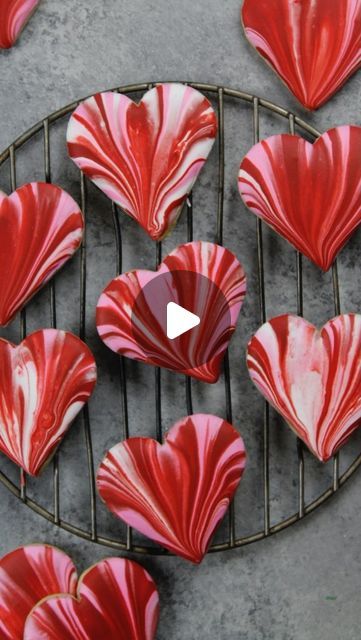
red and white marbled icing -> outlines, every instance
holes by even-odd
[[[241,164],[239,176],[239,191],[248,208],[267,223],[297,249],[325,271],[329,269],[337,255],[361,221],[361,127],[351,126],[342,126],[325,132],[313,145],[300,137],[286,134],[273,136],[255,145],[247,154]]]
[[[154,640],[159,616],[159,599],[156,586],[149,574],[139,565],[129,560],[121,558],[110,558],[100,562],[84,573],[79,582],[76,598],[70,595],[61,595],[46,599],[33,609],[26,622],[23,640],[95,640]]]
[[[34,182],[20,187],[8,197],[0,191],[0,326],[7,325],[28,301],[64,264],[71,257],[81,244],[84,224],[82,214],[73,198],[56,185]]]
[[[361,315],[345,314],[331,320],[319,331],[310,323],[298,316],[285,315],[274,318],[261,326],[248,345],[247,362],[251,378],[259,390],[284,418],[295,432],[321,461],[327,461],[345,442],[361,422]]]
[[[0,559],[0,636],[2,640],[22,640],[26,618],[36,604],[45,597],[59,593],[69,593],[75,595],[76,591],[77,577],[76,570],[70,558],[59,549],[46,545],[35,544],[18,548]]]
[[[154,240],[161,240],[175,224],[181,211],[182,206],[207,158],[213,145],[217,130],[217,119],[211,104],[206,97],[191,87],[174,83],[159,85],[147,92],[139,103],[135,103],[127,96],[111,92],[98,94],[84,101],[75,111],[70,120],[67,135],[69,155],[85,174],[113,201],[140,224]]]
[[[53,329],[44,329],[31,334],[18,346],[0,338],[0,450],[31,475],[38,475],[59,444],[70,425],[93,391],[96,381],[96,366],[94,358],[88,346],[73,334]]]
[[[242,11],[242,18],[247,38],[250,42],[279,75],[300,102],[309,109],[317,109],[332,97],[361,65],[361,0],[244,0]]]
[[[206,553],[212,537],[224,515],[236,490],[245,469],[246,455],[243,440],[233,426],[218,417],[204,414],[196,414],[182,419],[169,430],[162,445],[149,438],[131,438],[118,444],[109,451],[100,466],[97,475],[97,485],[99,493],[109,509],[128,524],[166,548],[192,562],[200,563]]]
[[[216,382],[220,374],[222,360],[234,330],[246,292],[246,278],[243,268],[233,253],[221,246],[206,242],[196,241],[178,247],[164,259],[157,272],[139,270],[126,273],[116,278],[105,288],[98,302],[96,320],[98,333],[107,346],[115,352],[136,360],[177,371],[210,383]],[[177,277],[175,293],[178,297],[174,300],[203,318],[198,328],[181,336],[181,340],[170,341],[164,332],[160,330],[157,313],[162,311],[162,292],[160,287],[158,299],[144,300],[138,309],[135,303],[140,293],[147,284],[162,274],[172,273],[173,271],[178,273],[182,271],[191,272],[204,276],[216,285],[223,295],[221,297],[215,286],[211,289],[207,300],[203,302],[202,282],[192,288],[188,287],[186,282]],[[137,336],[133,330],[133,324],[137,324]]]
[[[14,45],[24,27],[37,7],[40,0],[0,0],[0,48],[9,48]]]

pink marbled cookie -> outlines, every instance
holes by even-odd
[[[77,204],[70,195],[56,185],[39,182],[33,182],[20,187],[9,196],[0,191],[0,327],[11,322],[16,314],[53,275],[71,258],[82,242],[84,223],[82,214]]]
[[[233,334],[246,292],[246,277],[242,266],[233,253],[221,246],[206,242],[196,241],[179,246],[165,258],[156,272],[143,270],[132,271],[121,275],[110,282],[101,295],[97,307],[96,322],[100,337],[110,349],[129,358],[189,375],[208,383],[216,382],[220,374],[223,357]],[[174,340],[169,340],[165,329],[166,309],[170,300],[201,318],[199,325]]]
[[[201,562],[207,550],[214,532],[225,514],[244,472],[246,461],[246,454],[243,440],[233,426],[215,415],[197,414],[183,418],[167,432],[163,445],[149,438],[131,438],[118,444],[108,452],[99,468],[97,476],[97,486],[100,494],[109,509],[128,524],[173,552],[195,563]]]
[[[15,43],[24,27],[39,4],[40,0],[0,0],[0,48],[11,48]]]
[[[251,378],[259,390],[281,415],[312,452],[322,461],[327,461],[347,440],[361,422],[361,315],[351,314],[344,314],[329,321],[319,330],[301,317],[290,315],[284,315],[271,319],[258,330],[248,345],[247,362]]]
[[[52,596],[42,601],[34,608],[26,621],[23,640],[115,640],[154,640],[159,616],[159,599],[156,586],[149,574],[139,565],[129,560],[121,558],[108,558],[88,569],[79,579],[76,597],[72,594]]]
[[[23,637],[25,621],[32,609],[42,599],[52,594],[65,593],[75,595],[77,579],[76,570],[70,558],[57,548],[40,544],[35,544],[18,548],[0,559],[0,634],[1,640],[21,640]]]
[[[92,394],[96,381],[96,364],[93,356],[86,344],[73,334],[55,329],[38,330],[27,337],[17,346],[0,338],[0,450],[31,475],[38,475],[46,463],[53,454],[76,416]]]
[[[158,85],[146,93],[138,104],[125,95],[109,92],[98,94],[84,101],[75,111],[70,120],[67,135],[69,155],[81,170],[113,201],[142,226],[152,239],[161,240],[176,223],[187,196],[190,192],[213,146],[217,130],[217,119],[211,104],[208,99],[192,87],[175,83]]]

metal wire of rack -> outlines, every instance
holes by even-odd
[[[97,520],[95,476],[91,424],[88,406],[84,406],[82,415],[88,470],[90,527],[86,529],[61,517],[59,471],[59,455],[55,455],[53,461],[53,489],[52,510],[48,509],[27,494],[27,476],[20,470],[18,483],[14,482],[0,469],[0,481],[15,496],[35,512],[57,526],[84,539],[116,549],[140,553],[160,554],[168,553],[159,547],[135,544],[131,528],[127,527],[125,538],[114,538],[99,531]],[[308,515],[338,491],[361,464],[361,454],[350,464],[344,473],[340,475],[338,454],[333,460],[333,483],[315,499],[306,504],[305,497],[305,470],[303,444],[297,441],[298,471],[298,508],[296,512],[275,524],[271,525],[270,508],[270,442],[269,438],[270,416],[269,405],[264,401],[263,418],[263,527],[255,533],[237,538],[235,524],[235,505],[231,505],[228,518],[227,535],[224,541],[213,544],[209,551],[221,551],[238,547],[261,540],[285,529]],[[218,244],[223,244],[225,181],[225,142],[224,99],[228,98],[243,101],[253,110],[253,139],[256,144],[260,138],[260,112],[265,109],[287,120],[290,133],[295,133],[295,126],[313,138],[320,136],[318,131],[296,115],[271,102],[242,91],[204,83],[187,83],[192,87],[215,96],[217,101],[219,126],[218,151],[218,204],[216,240]],[[72,112],[81,101],[76,101],[50,115],[21,136],[0,155],[0,167],[8,160],[10,168],[10,189],[15,190],[17,185],[16,152],[28,141],[39,132],[43,135],[44,180],[51,183],[50,130],[52,125]],[[263,241],[263,224],[258,218],[256,223],[259,300],[259,319],[262,324],[267,318],[265,288],[265,275]],[[80,338],[86,341],[86,282],[87,248],[85,236],[80,252]],[[119,360],[119,378],[122,418],[122,438],[130,437],[127,384],[127,362],[122,356]],[[158,441],[162,441],[162,371],[157,367],[154,372],[155,414],[155,434]],[[113,202],[112,215],[116,246],[116,271],[121,274],[123,263],[123,241],[118,208]],[[224,386],[226,418],[231,423],[233,416],[230,366],[228,352],[224,360]],[[303,315],[303,272],[302,255],[296,251],[297,309],[299,315]],[[341,305],[337,263],[334,263],[332,275],[335,316],[340,313]],[[49,298],[51,326],[57,327],[56,285],[53,279],[49,286]],[[191,194],[186,203],[187,227],[187,241],[193,240],[193,203]],[[86,221],[87,213],[87,184],[84,175],[79,172],[81,208]],[[145,83],[116,88],[112,90],[128,94],[145,91],[155,85]],[[188,415],[193,413],[192,380],[186,376],[186,406]],[[20,338],[25,338],[27,331],[26,309],[20,316]],[[155,243],[155,268],[162,261],[162,243]]]

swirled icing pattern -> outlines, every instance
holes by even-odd
[[[0,636],[2,640],[19,640],[23,638],[24,627],[26,619],[32,609],[40,600],[52,594],[63,593],[69,593],[75,595],[77,580],[76,570],[70,558],[64,553],[56,548],[45,545],[28,545],[17,549],[0,559]]]
[[[37,7],[40,0],[0,0],[0,48],[9,48],[13,46],[26,24]]]
[[[109,509],[128,524],[173,552],[195,563],[199,563],[207,551],[211,539],[226,511],[244,472],[246,457],[243,441],[233,426],[220,418],[211,415],[197,414],[181,419],[169,430],[162,445],[154,440],[146,438],[131,438],[118,444],[109,451],[100,466],[97,476],[98,491]]]
[[[138,105],[126,96],[111,92],[102,93],[89,98],[77,108],[70,119],[67,136],[69,155],[87,176],[112,200],[140,224],[154,240],[161,240],[175,224],[181,211],[182,206],[209,154],[213,145],[217,130],[216,116],[211,104],[203,95],[193,88],[174,83],[159,85],[147,92]]]
[[[21,187],[8,197],[0,191],[0,325],[4,326],[10,322],[16,314],[27,302],[54,274],[74,253],[81,243],[83,231],[83,216],[77,204],[69,195],[56,185],[34,182]]]
[[[30,614],[25,625],[24,640],[108,640],[154,640],[159,616],[159,599],[157,589],[150,575],[139,565],[129,560],[120,558],[110,558],[100,562],[85,573],[80,579],[76,599],[70,595],[61,595],[43,600]]]
[[[242,9],[242,18],[247,38],[250,42],[279,75],[299,101],[308,109],[317,109],[332,97],[361,65],[361,0],[245,0]]]
[[[232,253],[219,245],[198,241],[179,246],[165,258],[157,272],[139,270],[126,273],[114,279],[105,289],[98,302],[96,319],[98,332],[105,344],[115,352],[140,361],[185,373],[209,383],[216,382],[220,374],[221,362],[235,328],[238,317],[246,292],[246,279],[243,268]],[[174,272],[178,274],[183,271],[200,274],[216,285],[208,291],[208,297],[202,291],[203,281],[193,287],[187,286],[187,281],[178,276],[174,284],[170,282],[177,298],[173,300],[204,319],[196,330],[184,334],[180,340],[169,341],[165,333],[160,330],[156,315],[159,311],[161,292],[156,300],[154,295],[144,297],[141,304],[135,305],[139,295],[147,284],[160,275]],[[136,324],[137,334],[133,330]]]
[[[289,241],[292,245],[325,271],[329,269],[339,252],[361,221],[361,128],[354,126],[341,126],[324,133],[313,145],[300,137],[286,134],[273,136],[255,145],[245,157],[241,164],[239,176],[239,191],[245,203],[251,211],[268,223],[272,228]]]
[[[262,326],[248,344],[247,362],[251,378],[259,390],[276,409],[315,455],[322,461],[326,461],[344,444],[361,420],[361,315],[348,314],[337,317],[329,322],[319,331],[311,324],[299,316],[285,315],[274,318]]]
[[[96,380],[96,365],[92,354],[86,345],[73,334],[53,329],[39,330],[30,335],[17,347],[4,339],[0,339],[0,450],[31,475],[38,475],[45,464],[54,452],[71,423],[92,393]]]

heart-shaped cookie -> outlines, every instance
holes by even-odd
[[[53,329],[38,330],[26,338],[17,346],[0,338],[0,450],[28,473],[37,476],[54,452],[72,422],[92,393],[96,382],[96,366],[94,358],[88,347],[73,334]]]
[[[70,595],[61,595],[50,597],[42,601],[33,609],[26,622],[23,640],[86,640],[154,640],[159,616],[159,599],[156,586],[149,574],[139,565],[129,560],[120,558],[109,558],[98,563],[82,575],[78,583],[77,597]]]
[[[69,155],[77,165],[104,193],[142,226],[152,239],[161,240],[176,223],[184,203],[213,146],[217,130],[217,119],[210,102],[198,91],[188,86],[174,83],[158,85],[146,93],[138,104],[126,96],[111,92],[101,93],[86,100],[76,109],[70,120],[67,135]]]
[[[329,269],[337,255],[361,221],[361,128],[354,126],[342,126],[325,132],[313,145],[300,137],[286,134],[273,136],[255,145],[245,157],[241,164],[239,176],[239,191],[248,208],[263,220],[324,271]]]
[[[247,362],[251,378],[259,390],[275,408],[315,455],[322,461],[327,461],[346,441],[361,421],[361,315],[345,314],[330,321],[319,331],[310,323],[298,316],[284,315],[271,319],[258,330],[248,345]]]
[[[38,5],[40,0],[1,0],[0,5],[0,48],[11,48],[15,43],[24,27],[25,27]]]
[[[173,426],[167,434],[163,445],[149,438],[131,438],[118,444],[109,451],[100,466],[97,475],[97,485],[99,493],[109,509],[128,524],[166,548],[192,562],[200,563],[206,553],[212,537],[227,509],[244,472],[246,456],[243,440],[233,426],[220,418],[211,415],[197,414],[182,419]]]
[[[26,618],[36,604],[45,597],[52,594],[67,593],[75,595],[77,579],[76,570],[70,558],[64,553],[56,548],[45,545],[36,544],[18,548],[2,558],[0,562],[0,636],[2,640],[22,640]]]
[[[237,320],[246,291],[246,279],[242,266],[231,252],[221,246],[205,242],[198,241],[179,246],[164,259],[157,272],[139,270],[126,273],[112,280],[100,297],[97,307],[96,322],[100,337],[110,349],[133,359],[177,371],[210,383],[216,382],[220,374],[221,362],[235,328]],[[173,340],[167,339],[167,304],[173,302],[201,318],[197,327]]]
[[[82,213],[74,200],[58,186],[37,182],[25,185],[18,189],[8,197],[0,191],[0,327],[8,324],[16,314],[28,301],[63,265],[74,253],[81,244],[84,226]]]
[[[313,110],[321,106],[337,92],[353,73],[359,69],[361,64],[361,0],[244,0],[242,11],[242,19],[246,35],[249,41],[277,73],[300,102],[307,108]]]

